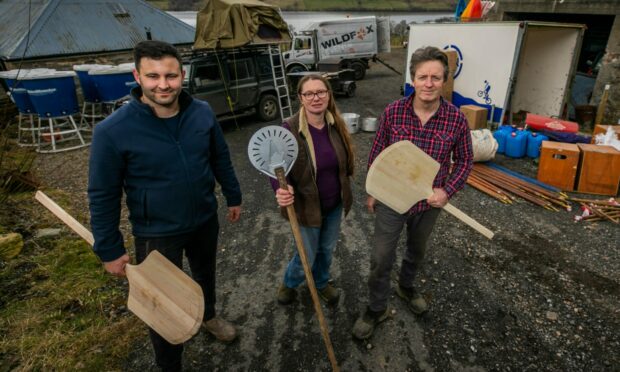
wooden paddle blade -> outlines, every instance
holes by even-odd
[[[369,169],[366,181],[366,189],[367,193],[390,208],[401,214],[406,212],[416,203],[429,197],[433,192],[432,188],[433,182],[440,167],[439,163],[419,148],[409,141],[400,141],[385,148],[377,157]]]
[[[414,204],[429,197],[433,194],[433,182],[440,167],[438,162],[419,148],[409,141],[400,141],[385,148],[377,157],[369,169],[366,181],[366,189],[368,194],[395,211],[402,214],[407,212]],[[467,215],[450,204],[447,204],[444,209],[489,239],[493,238],[494,233]]]
[[[129,283],[128,308],[151,328],[171,344],[179,344],[185,342],[197,333],[202,323],[204,312],[204,297],[201,287],[186,274],[157,251],[152,251],[140,265],[126,265],[126,272]]]

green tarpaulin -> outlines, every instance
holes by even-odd
[[[253,44],[287,43],[291,41],[287,23],[283,20],[277,7],[255,0],[208,0],[205,6],[197,15],[196,34],[193,49],[232,48]]]

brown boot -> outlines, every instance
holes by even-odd
[[[232,342],[237,336],[235,328],[232,323],[229,322],[218,316],[215,317],[207,321],[203,322],[204,328],[210,333],[218,340],[225,343]]]

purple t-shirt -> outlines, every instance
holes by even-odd
[[[317,164],[316,180],[322,212],[327,212],[338,206],[341,202],[341,186],[339,178],[339,166],[337,156],[329,138],[328,128],[327,124],[320,130],[308,125],[310,134],[312,138],[314,146],[315,157]],[[270,182],[275,192],[279,186],[278,181],[270,177]],[[288,123],[284,123],[283,127],[290,130]]]
[[[339,177],[339,166],[337,156],[329,138],[328,129],[327,124],[320,130],[310,125],[308,126],[314,145],[314,149],[317,169],[316,176],[316,181],[319,193],[322,211],[328,211],[336,207],[341,201],[341,187]]]

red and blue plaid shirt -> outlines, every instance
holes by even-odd
[[[433,188],[441,188],[447,192],[449,198],[463,188],[473,165],[473,152],[470,131],[465,116],[455,106],[441,98],[440,107],[424,126],[413,110],[413,95],[396,101],[387,106],[380,119],[379,127],[369,155],[368,168],[382,150],[392,144],[404,140],[409,140],[440,163],[440,168],[433,183]],[[415,204],[408,213],[418,213],[432,208],[423,200]],[[450,173],[451,158],[454,164]]]

